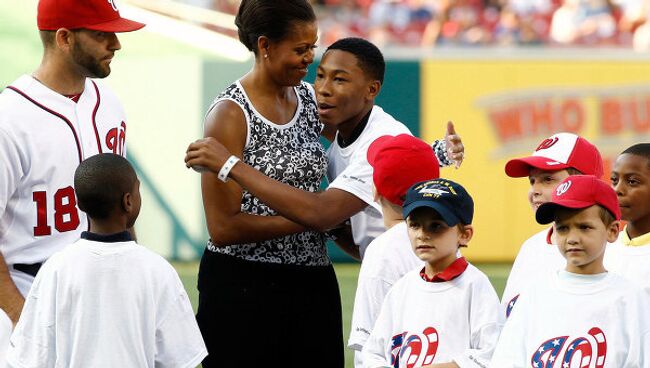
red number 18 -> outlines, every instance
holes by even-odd
[[[77,208],[76,207],[76,199],[74,189],[70,186],[57,190],[54,196],[54,225],[56,230],[60,232],[65,232],[74,230],[78,227],[80,222]],[[47,222],[47,193],[44,191],[38,191],[33,193],[33,200],[36,204],[37,212],[37,220],[34,229],[34,236],[44,236],[51,235],[51,228]]]

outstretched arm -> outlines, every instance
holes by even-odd
[[[315,193],[307,192],[269,178],[250,166],[238,161],[230,172],[229,177],[285,217],[312,229],[323,232],[333,228],[365,208],[368,204],[351,193],[338,189],[329,189],[323,192]],[[209,137],[190,144],[185,159],[187,167],[201,166],[217,174],[233,151],[216,139]],[[209,175],[214,179],[214,174],[203,174],[204,176]],[[237,186],[229,181],[226,185]]]
[[[242,188],[235,182],[222,183],[212,172],[204,172],[201,179],[203,203],[209,235],[213,243],[218,246],[263,241],[294,233],[305,231],[304,227],[280,216],[259,216],[242,213],[241,208]],[[206,118],[204,134],[207,140],[223,142],[227,149],[238,157],[242,157],[247,132],[245,119],[242,110],[232,101],[222,101],[216,105]],[[256,171],[261,176],[268,179],[266,176]]]

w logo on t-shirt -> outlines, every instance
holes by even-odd
[[[411,334],[407,332],[393,336],[391,346],[391,365],[395,368],[413,368],[431,364],[436,354],[438,347],[438,333],[436,329],[432,327],[426,327],[422,333]]]
[[[588,330],[588,336],[578,337],[567,343],[569,336],[559,336],[548,340],[541,344],[532,356],[531,361],[532,367],[539,368],[552,368],[556,367],[563,368],[604,368],[607,350],[607,344],[605,336],[603,332],[600,328],[595,327]]]

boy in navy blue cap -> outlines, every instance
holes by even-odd
[[[363,349],[365,367],[482,367],[487,366],[498,338],[500,327],[498,308],[499,300],[486,275],[466,261],[459,253],[459,248],[467,246],[472,237],[473,199],[460,184],[444,179],[437,179],[417,183],[408,190],[403,207],[403,215],[406,220],[409,237],[414,252],[425,263],[424,267],[407,274],[395,284],[385,298],[381,311],[369,339]]]

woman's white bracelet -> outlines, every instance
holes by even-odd
[[[223,182],[227,182],[229,173],[237,162],[241,160],[240,159],[234,155],[231,155],[224,164],[217,175],[218,179],[222,181]]]

